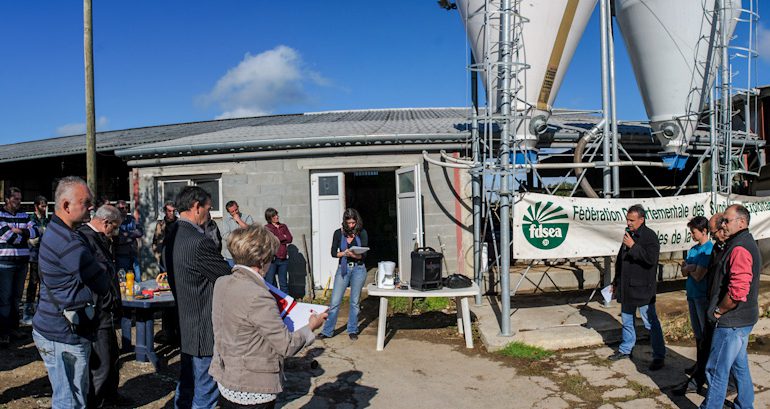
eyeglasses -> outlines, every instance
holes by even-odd
[[[733,218],[725,218],[721,219],[720,223],[725,224],[730,223],[736,220],[743,219],[742,217],[735,217]]]

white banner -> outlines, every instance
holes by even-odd
[[[718,196],[718,205],[712,206],[710,193],[658,198],[610,199],[573,198],[530,193],[518,196],[514,209],[513,232],[513,257],[519,259],[547,259],[609,256],[616,255],[620,247],[626,226],[625,220],[627,209],[634,204],[642,204],[647,213],[646,225],[658,234],[662,252],[688,250],[693,244],[687,225],[689,220],[699,215],[709,218],[717,211],[723,211],[727,206],[726,196]],[[751,216],[750,230],[756,239],[770,238],[770,197],[754,197],[733,195],[730,203],[740,203],[747,207]]]

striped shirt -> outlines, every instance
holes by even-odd
[[[39,233],[38,228],[26,212],[18,212],[14,214],[7,211],[5,207],[0,210],[0,262],[27,262],[30,254],[28,240],[38,237]],[[14,233],[13,228],[22,230],[20,233]]]

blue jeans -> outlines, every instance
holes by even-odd
[[[725,327],[719,327],[717,322],[717,326],[714,331],[710,353],[706,367],[706,376],[709,384],[708,395],[699,408],[722,408],[726,395],[728,379],[731,372],[735,377],[737,389],[737,395],[734,401],[734,408],[739,409],[753,408],[754,394],[747,354],[748,339],[753,326],[733,328]]]
[[[53,409],[62,408],[85,408],[89,387],[89,363],[91,348],[91,343],[86,340],[80,344],[72,345],[48,340],[33,329],[32,335],[36,346],[47,370],[49,380],[53,389],[52,399]]]
[[[276,274],[280,285],[279,289],[288,294],[288,266],[289,262],[288,259],[280,259],[274,258],[265,277],[266,280],[271,284],[275,286],[276,284]]]
[[[687,298],[691,325],[696,341],[700,342],[702,338],[706,323],[706,317],[709,301],[706,297],[702,298]]]
[[[15,263],[11,262],[0,263],[0,335],[8,335],[14,329],[18,327],[19,316],[18,311],[19,304],[22,296],[27,268],[27,262],[21,262]]]
[[[341,266],[336,271],[328,316],[321,333],[329,338],[333,335],[340,307],[346,288],[350,285],[350,308],[347,326],[347,332],[350,334],[358,334],[358,319],[360,295],[367,276],[367,272],[364,265],[355,265],[352,269],[348,268],[348,272],[343,278]]]
[[[215,380],[209,375],[208,371],[212,360],[212,356],[193,356],[185,353],[181,353],[180,361],[180,377],[177,385],[174,402],[174,407],[186,409],[190,408],[195,409],[207,409],[215,407],[220,394]]]
[[[638,307],[644,326],[650,333],[650,340],[653,351],[653,359],[664,359],[666,354],[665,345],[661,326],[657,316],[654,303],[644,306]],[[619,348],[620,353],[631,354],[636,341],[636,335],[634,321],[636,308],[622,305],[621,318],[622,316],[622,342]]]

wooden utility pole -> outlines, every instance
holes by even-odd
[[[87,183],[96,198],[97,195],[96,145],[95,115],[94,88],[93,49],[92,8],[92,0],[84,0],[84,48],[85,70],[86,130],[86,151],[87,173]]]

